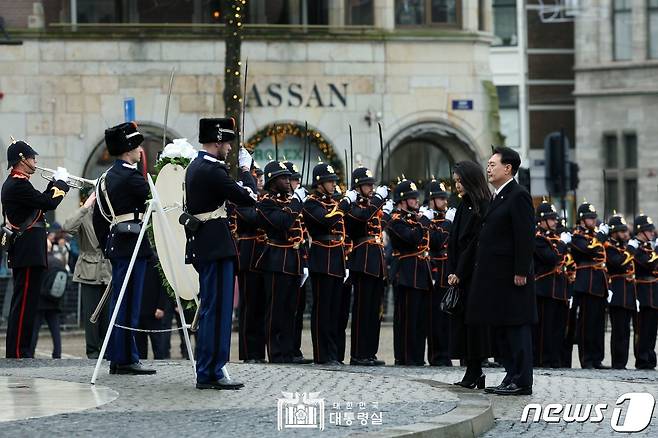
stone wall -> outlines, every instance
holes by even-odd
[[[24,45],[0,47],[0,90],[5,96],[0,101],[0,145],[6,148],[10,136],[27,139],[40,153],[39,162],[45,167],[66,166],[73,175],[82,175],[87,158],[101,141],[106,127],[123,121],[123,98],[135,97],[137,122],[158,126],[163,123],[170,71],[175,66],[176,72],[167,125],[173,134],[196,141],[199,117],[223,115],[224,107],[222,100],[224,44],[220,41],[56,40],[25,40]],[[322,132],[340,153],[349,145],[347,126],[353,124],[356,160],[368,166],[376,166],[379,150],[376,123],[369,127],[364,118],[367,113],[382,115],[385,141],[406,127],[422,121],[441,121],[452,126],[472,142],[471,147],[481,159],[486,156],[491,140],[489,121],[489,104],[481,81],[491,79],[488,40],[475,37],[443,40],[419,38],[345,42],[280,42],[248,41],[243,44],[243,59],[249,57],[249,83],[262,91],[270,84],[300,84],[303,92],[310,95],[315,84],[325,102],[321,108],[313,98],[299,106],[294,98],[271,107],[264,99],[262,108],[250,103],[246,121],[246,136],[274,121],[305,121]],[[332,107],[326,102],[330,83],[347,89],[344,106],[335,95]],[[452,99],[473,99],[473,111],[451,111]],[[77,197],[69,197],[56,216],[65,217],[77,204]]]

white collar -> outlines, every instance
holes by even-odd
[[[137,170],[137,163],[131,164],[124,162],[123,164],[122,162],[122,166],[128,168]]]
[[[218,163],[225,164],[225,162],[216,158],[212,155],[204,151],[199,151],[199,154],[202,154],[204,159],[214,163]]]
[[[514,178],[510,178],[510,179],[497,189],[495,190],[494,195],[495,196],[497,196],[504,188],[506,186],[513,180],[514,180]]]

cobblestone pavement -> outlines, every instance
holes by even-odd
[[[34,420],[0,423],[0,437],[10,430],[27,432],[35,429],[58,435],[105,435],[109,433],[136,436],[168,435],[184,433],[199,436],[209,434],[259,436],[276,436],[276,400],[281,397],[281,391],[320,391],[325,400],[328,414],[334,402],[364,402],[377,401],[383,414],[383,426],[362,426],[338,427],[330,424],[327,413],[327,427],[322,435],[335,436],[421,422],[428,415],[439,415],[453,409],[458,402],[453,394],[415,381],[426,379],[449,383],[460,380],[464,368],[396,367],[362,368],[345,366],[338,369],[329,369],[313,366],[286,366],[230,364],[231,375],[246,382],[248,387],[240,391],[220,393],[194,390],[191,386],[193,377],[189,362],[178,361],[152,362],[159,371],[155,378],[141,377],[109,376],[104,369],[97,383],[119,391],[120,399],[107,405],[81,413],[61,415]],[[491,397],[496,425],[485,437],[540,436],[568,436],[597,437],[616,436],[609,423],[617,397],[628,392],[648,392],[658,399],[658,372],[629,370],[536,369],[534,395],[525,397]],[[548,403],[609,403],[602,422],[581,424],[560,422],[555,424],[544,422],[525,424],[519,421],[527,403],[538,403],[545,407]],[[0,360],[0,375],[38,377],[88,383],[94,362],[85,360],[44,360],[24,361],[18,368],[15,361],[8,362]],[[392,363],[392,329],[383,326],[379,357]],[[78,336],[64,338],[64,351],[73,356],[82,355],[83,340]],[[503,375],[502,368],[485,369],[488,385],[498,384]],[[652,423],[640,436],[658,436],[658,410],[654,410]],[[310,335],[305,332],[303,350],[310,356]],[[172,355],[178,356],[178,339],[172,342]],[[44,336],[41,352],[48,350],[49,339]],[[231,356],[237,360],[237,345]],[[298,436],[311,434],[295,431]]]
[[[648,392],[658,399],[658,372],[630,370],[535,369],[533,395],[512,397],[490,396],[496,421],[494,428],[483,436],[490,438],[523,436],[532,437],[560,436],[597,437],[617,436],[622,435],[613,431],[610,425],[613,408],[618,397],[627,392]],[[607,403],[609,408],[604,412],[604,420],[599,423],[547,423],[543,421],[532,424],[527,424],[520,421],[524,407],[530,403],[538,403],[544,406],[550,403],[592,404]],[[465,370],[459,367],[445,368],[386,367],[368,371],[376,374],[383,373],[390,376],[401,376],[412,379],[423,378],[447,383],[459,380]],[[497,385],[505,374],[501,368],[489,368],[484,370],[487,375],[487,385]],[[658,435],[658,409],[654,409],[652,421],[647,430],[630,436],[649,436],[654,437]],[[365,372],[360,369],[355,372]]]
[[[384,373],[376,374],[350,373],[327,367],[230,364],[230,371],[233,377],[246,383],[247,387],[239,391],[198,391],[193,386],[194,378],[189,362],[177,361],[164,362],[148,363],[158,370],[157,376],[109,376],[106,367],[96,383],[119,391],[119,398],[111,403],[82,412],[18,421],[0,423],[0,435],[61,436],[153,436],[157,431],[157,436],[277,436],[277,399],[282,398],[281,391],[298,392],[320,392],[319,397],[325,398],[325,430],[321,436],[343,436],[353,432],[373,431],[420,422],[424,418],[449,412],[457,406],[458,399],[455,394],[398,376],[389,376]],[[22,377],[35,377],[84,383],[89,381],[94,361],[82,360],[36,360],[20,361],[0,360],[0,374]],[[383,425],[362,426],[356,419],[351,426],[330,424],[330,412],[348,412],[346,402],[353,402],[351,412],[381,412]],[[318,431],[287,431],[299,436],[316,436]],[[361,410],[358,402],[365,402],[366,406]],[[340,403],[341,408],[334,410],[334,403]]]
[[[326,428],[320,436],[343,436],[353,433],[422,422],[424,418],[443,414],[455,408],[459,402],[458,395],[443,388],[433,388],[419,381],[428,379],[448,383],[461,379],[463,368],[380,367],[376,368],[260,365],[230,364],[231,374],[248,385],[241,391],[199,391],[192,388],[193,377],[189,362],[179,361],[148,362],[159,370],[157,376],[109,376],[105,367],[96,384],[110,387],[120,393],[119,398],[111,403],[79,413],[63,414],[35,419],[0,423],[0,436],[102,436],[173,436],[183,434],[194,436],[280,436],[276,429],[276,402],[282,391],[320,391],[326,403]],[[604,437],[616,435],[609,424],[616,399],[626,392],[648,392],[658,397],[658,373],[654,371],[616,370],[559,370],[537,369],[535,373],[534,395],[521,397],[505,397],[491,396],[496,424],[484,437],[541,436],[555,436]],[[40,360],[0,361],[0,375],[44,378],[84,383],[88,382],[93,368],[93,360]],[[609,403],[603,422],[578,424],[561,422],[554,424],[543,422],[526,424],[519,422],[524,406],[529,403],[538,403],[544,406],[549,403]],[[340,427],[330,423],[330,412],[345,412],[346,402],[354,402],[353,411],[358,413],[358,402],[367,402],[366,412],[373,412],[372,402],[378,402],[377,411],[383,412],[383,426],[359,426],[357,421],[351,426]],[[500,368],[485,369],[488,384],[497,384],[504,374]],[[652,424],[637,436],[656,436],[658,429],[658,413],[654,410]],[[285,430],[286,434],[298,436],[318,436],[318,431]],[[333,403],[341,403],[341,409],[333,409]]]

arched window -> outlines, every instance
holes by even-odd
[[[270,161],[276,158],[276,147],[278,144],[278,161],[291,160],[301,171],[304,154],[304,137],[305,129],[304,125],[296,122],[285,122],[281,121],[267,125],[252,136],[246,143],[246,148],[253,153],[254,160],[263,168]],[[308,142],[310,146],[310,154],[307,153],[307,169],[312,169],[318,163],[319,159],[332,165],[340,178],[344,181],[344,162],[336,153],[331,143],[321,133],[309,126],[308,131]],[[309,177],[304,176],[304,180],[312,181],[309,174]]]

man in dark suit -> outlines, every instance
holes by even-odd
[[[495,189],[493,199],[484,217],[479,237],[472,286],[466,309],[466,324],[482,323],[491,325],[497,332],[498,348],[507,374],[499,386],[487,388],[487,392],[503,395],[528,395],[532,393],[533,376],[532,371],[532,325],[537,322],[536,300],[534,286],[533,257],[535,229],[534,210],[530,194],[513,179],[521,163],[518,153],[508,147],[497,147],[487,164],[487,180]]]

